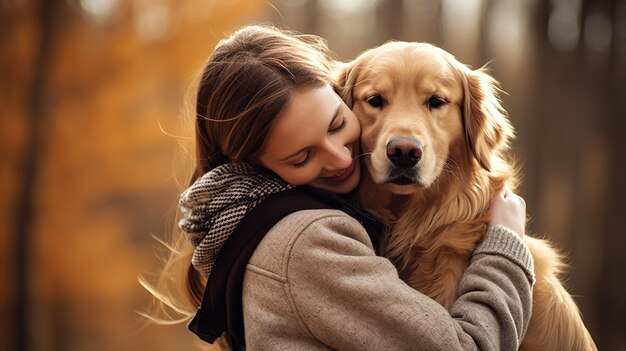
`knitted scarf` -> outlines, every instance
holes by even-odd
[[[210,274],[213,266],[223,246],[242,218],[253,208],[271,194],[290,189],[294,187],[266,171],[247,163],[240,162],[221,165],[208,172],[196,181],[182,193],[179,203],[182,216],[178,224],[181,229],[188,234],[190,240],[195,249],[192,259],[193,267],[207,278]]]

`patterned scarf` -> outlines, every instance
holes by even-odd
[[[193,267],[208,278],[213,266],[223,246],[242,218],[259,203],[271,194],[290,189],[294,186],[271,174],[252,165],[241,162],[221,165],[208,172],[182,193],[179,201],[182,218],[178,223],[179,227],[188,234],[191,242],[195,249],[192,259]]]

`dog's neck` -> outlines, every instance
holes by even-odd
[[[413,194],[407,195],[399,195],[386,190],[381,186],[377,185],[373,180],[367,171],[363,170],[360,189],[367,189],[367,191],[358,191],[358,202],[369,211],[375,215],[386,224],[390,225],[396,221],[399,216],[412,200]]]

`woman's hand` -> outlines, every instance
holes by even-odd
[[[490,226],[501,225],[510,229],[516,233],[521,237],[523,237],[525,232],[526,216],[526,205],[524,199],[516,194],[510,192],[505,188],[503,191],[492,199],[490,205],[491,218],[490,222]]]

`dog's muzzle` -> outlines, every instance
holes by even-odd
[[[418,183],[417,171],[417,167],[422,157],[423,151],[423,143],[417,139],[406,137],[397,137],[391,139],[386,146],[387,159],[391,162],[389,176],[387,182],[400,185],[405,185]]]

